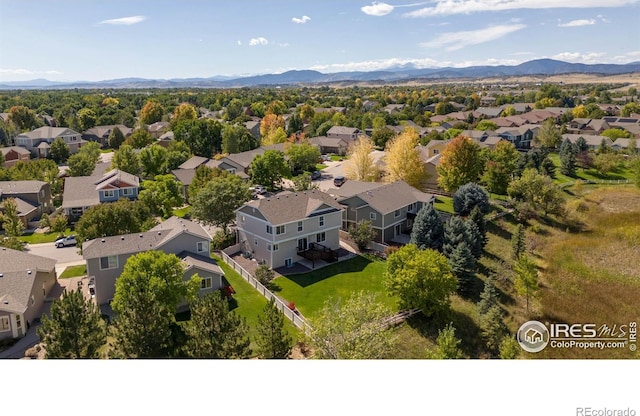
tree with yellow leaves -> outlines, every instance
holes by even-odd
[[[284,142],[287,137],[285,130],[285,123],[284,118],[280,115],[271,113],[266,115],[262,120],[260,126],[261,141],[263,145],[273,144],[278,143]],[[284,134],[284,138],[281,139],[282,134]],[[279,128],[281,132],[278,131]]]
[[[416,130],[412,128],[406,128],[401,134],[389,140],[385,149],[386,151],[385,161],[386,165],[386,171],[385,182],[394,182],[401,180],[414,187],[418,188],[422,186],[427,177],[426,167],[421,157],[417,147],[419,140],[419,136]]]
[[[345,174],[348,179],[362,181],[375,181],[379,174],[379,170],[375,163],[375,162],[371,153],[374,149],[373,141],[366,136],[362,135],[350,145],[347,153],[348,159],[345,165]]]

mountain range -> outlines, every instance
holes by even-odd
[[[571,63],[549,59],[539,59],[512,66],[476,66],[461,68],[448,67],[440,68],[416,68],[410,64],[382,71],[367,71],[324,73],[312,70],[293,70],[278,74],[268,74],[240,77],[213,76],[206,78],[159,79],[127,78],[90,82],[86,81],[58,82],[41,79],[0,83],[0,89],[59,89],[82,88],[92,89],[101,88],[183,88],[187,87],[210,88],[230,88],[268,86],[281,86],[327,85],[338,82],[350,82],[389,83],[425,80],[453,80],[467,78],[474,79],[492,77],[503,77],[533,75],[545,76],[577,73],[610,75],[640,72],[640,62],[624,64],[591,64]]]

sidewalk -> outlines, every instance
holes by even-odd
[[[0,359],[19,359],[23,358],[26,350],[31,347],[38,343],[40,340],[37,334],[36,330],[39,325],[39,323],[31,326],[24,337],[20,339],[17,343],[8,349],[4,351],[0,352]]]

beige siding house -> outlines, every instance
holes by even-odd
[[[304,258],[310,258],[325,251],[329,255],[339,248],[339,234],[342,218],[342,208],[332,196],[317,190],[296,193],[284,192],[272,197],[250,201],[236,211],[236,222],[238,229],[238,241],[243,253],[249,253],[254,258],[272,268],[290,267]]]
[[[28,328],[35,320],[41,316],[45,300],[56,283],[56,273],[55,268],[56,260],[2,247],[0,251],[0,339],[21,337],[25,335]]]

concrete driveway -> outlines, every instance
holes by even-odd
[[[331,188],[336,188],[333,184],[333,178],[337,176],[345,176],[345,167],[348,162],[347,160],[334,162],[335,161],[330,161],[322,162],[328,166],[322,170],[322,178],[313,182],[318,184],[320,190],[325,191]],[[375,163],[382,163],[381,161],[385,154],[385,151],[374,150],[371,154],[373,157]]]
[[[59,276],[66,267],[76,265],[84,264],[85,262],[81,255],[78,253],[79,248],[75,246],[70,246],[62,248],[56,248],[54,243],[42,243],[40,244],[27,244],[26,249],[29,253],[56,260],[56,270]]]

